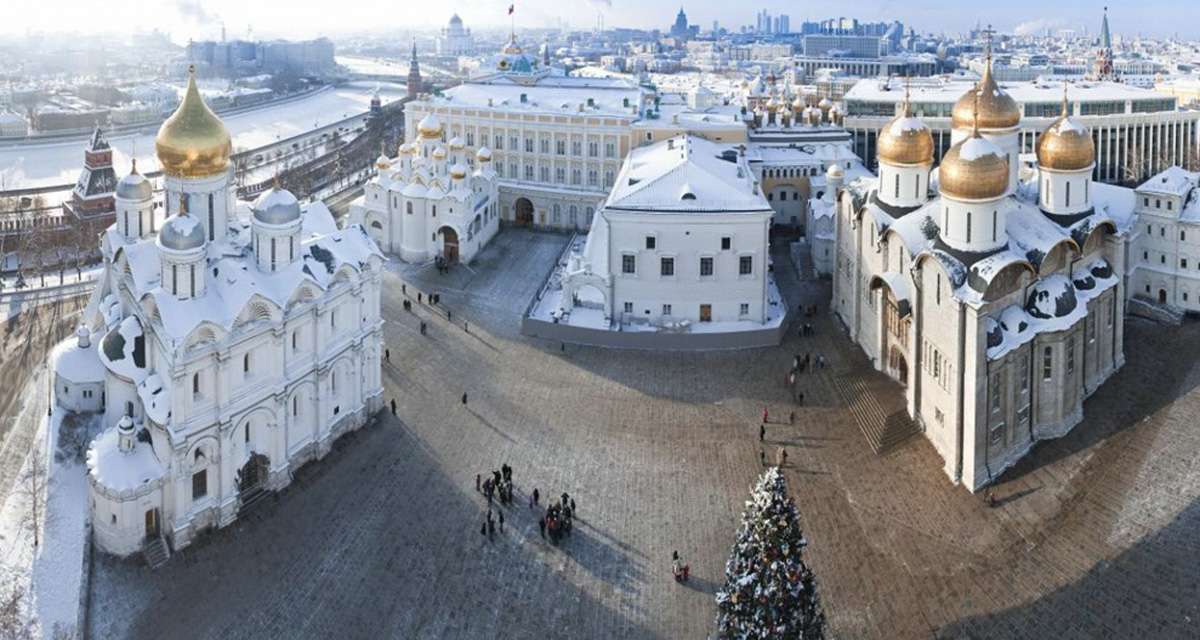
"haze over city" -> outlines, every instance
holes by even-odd
[[[1159,0],[1109,8],[1098,2],[683,3],[676,0],[212,1],[48,0],[0,9],[0,640],[507,638],[785,640],[1200,638],[1200,465],[1200,6]]]

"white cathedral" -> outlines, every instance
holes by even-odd
[[[350,223],[361,224],[384,251],[395,254],[407,262],[424,262],[440,257],[448,263],[462,262],[470,263],[499,229],[498,188],[497,175],[491,164],[491,151],[485,146],[479,148],[474,155],[475,170],[469,168],[463,140],[455,136],[445,143],[445,132],[436,115],[428,114],[418,123],[418,139],[400,145],[398,157],[394,160],[382,154],[376,163],[377,175],[364,186],[364,194],[352,203],[349,216]]]
[[[134,170],[115,187],[117,222],[100,236],[105,269],[89,302],[75,344],[62,344],[53,352],[56,403],[62,411],[99,414],[104,428],[87,453],[91,515],[97,547],[117,555],[185,548],[202,530],[229,525],[255,499],[289,484],[296,467],[326,455],[337,436],[361,426],[382,405],[380,288],[383,256],[361,226],[338,229],[323,202],[301,203],[288,191],[271,188],[252,205],[235,201],[231,180],[229,133],[201,98],[192,75],[183,102],[157,133],[156,151],[164,173],[165,222],[157,220],[151,184]]]
[[[835,313],[875,366],[904,385],[908,412],[942,456],[948,477],[974,491],[986,485],[1030,450],[1035,441],[1062,436],[1083,420],[1083,401],[1123,364],[1125,245],[1133,219],[1132,190],[1092,182],[1095,151],[1090,133],[1070,117],[1065,90],[1062,115],[1043,132],[1037,141],[1037,164],[1018,175],[1019,106],[994,82],[989,58],[983,78],[952,109],[954,144],[934,170],[932,135],[905,99],[902,112],[881,130],[878,143],[879,176],[851,181],[838,193],[832,306]]]

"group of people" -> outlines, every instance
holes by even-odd
[[[489,507],[494,499],[503,505],[511,505],[513,499],[512,468],[506,464],[502,464],[501,469],[493,471],[491,477],[481,481],[481,474],[476,474],[476,490],[482,492],[488,501]]]
[[[556,544],[565,535],[570,535],[573,525],[573,521],[576,510],[576,505],[574,499],[570,497],[568,493],[563,492],[558,501],[548,507],[545,514],[539,522],[540,533],[544,538],[548,535],[552,543]]]
[[[451,263],[442,256],[438,254],[435,258],[435,266],[440,274],[445,274],[449,272]]]

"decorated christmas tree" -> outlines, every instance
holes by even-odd
[[[813,574],[803,561],[802,551],[807,544],[800,527],[798,510],[788,494],[786,482],[777,467],[771,467],[763,474],[746,505],[736,542],[726,565],[726,584],[717,593],[717,637],[731,639],[788,639],[811,640],[824,638],[825,622]]]

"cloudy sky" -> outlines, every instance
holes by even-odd
[[[244,35],[248,25],[260,36],[304,37],[387,28],[442,26],[452,12],[458,12],[469,26],[481,27],[507,25],[506,8],[515,2],[517,25],[552,26],[565,19],[572,26],[585,27],[595,24],[597,15],[603,12],[607,26],[662,27],[669,25],[680,5],[680,0],[154,0],[35,0],[0,19],[0,32],[164,29],[179,41],[215,37],[223,21],[232,35]],[[755,11],[766,7],[772,14],[789,13],[793,26],[805,19],[822,19],[841,12],[866,21],[900,19],[921,31],[962,32],[980,20],[1006,32],[1054,28],[1097,29],[1105,0],[1021,0],[960,2],[957,7],[945,0],[860,0],[852,5],[825,1],[765,0],[732,3],[725,0],[686,0],[682,3],[692,22],[708,27],[715,19],[728,28],[753,23]],[[1200,39],[1200,0],[1141,0],[1113,6],[1113,30],[1126,35],[1175,35]]]

